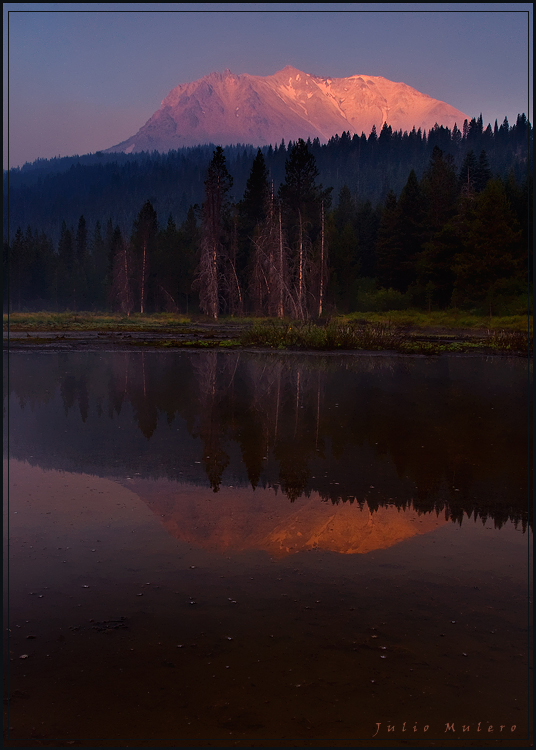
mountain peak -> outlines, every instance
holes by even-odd
[[[296,68],[290,65],[286,65],[282,70],[274,75],[278,75],[278,73],[285,73],[291,75],[301,74],[302,75],[307,75],[309,74],[304,74],[303,72]]]
[[[325,142],[332,136],[348,131],[352,134],[370,133],[374,124],[378,133],[385,122],[395,130],[430,129],[437,123],[451,128],[456,122],[461,130],[466,115],[447,104],[423,94],[403,83],[397,83],[381,77],[358,75],[341,78],[313,76],[289,65],[271,76],[237,75],[226,69],[222,72],[213,72],[196,81],[178,85],[165,97],[160,107],[140,130],[129,139],[107,150],[127,153],[148,150],[166,151],[182,147],[208,143],[223,145],[243,143],[259,146],[310,138]]]

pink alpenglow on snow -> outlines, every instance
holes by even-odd
[[[222,73],[214,72],[192,83],[180,84],[169,93],[159,108],[135,135],[108,150],[112,152],[167,151],[171,149],[208,143],[225,146],[241,143],[259,146],[310,138],[324,143],[334,135],[349,131],[351,135],[364,133],[368,136],[374,124],[378,133],[385,122],[395,131],[411,131],[413,127],[429,131],[436,123],[451,128],[456,124],[461,131],[467,115],[446,103],[421,93],[407,85],[376,76],[356,75],[344,78],[324,78],[311,75],[288,66],[271,76],[236,75],[227,70]]]

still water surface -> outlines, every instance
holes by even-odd
[[[9,541],[9,636],[6,646],[7,744],[147,745],[308,746],[323,740],[331,746],[453,744],[528,746],[528,572],[532,531],[528,511],[528,389],[526,361],[507,358],[265,354],[217,352],[12,353],[4,362],[4,463]]]

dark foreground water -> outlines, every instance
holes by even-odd
[[[4,362],[4,457],[6,558],[5,743],[9,746],[462,746],[530,746],[529,602],[532,531],[528,513],[529,383],[526,360],[504,358],[168,352],[52,353],[13,353]]]

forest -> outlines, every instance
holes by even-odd
[[[483,127],[482,116],[465,122],[462,130],[437,126],[430,131],[394,132],[385,124],[380,133],[335,136],[326,144],[301,140],[274,148],[204,146],[161,154],[101,154],[38,162],[4,173],[3,311],[54,310],[91,311],[203,313],[215,321],[220,315],[251,315],[306,320],[341,312],[398,309],[464,309],[490,315],[527,313],[532,264],[532,127],[523,114],[514,123]]]

